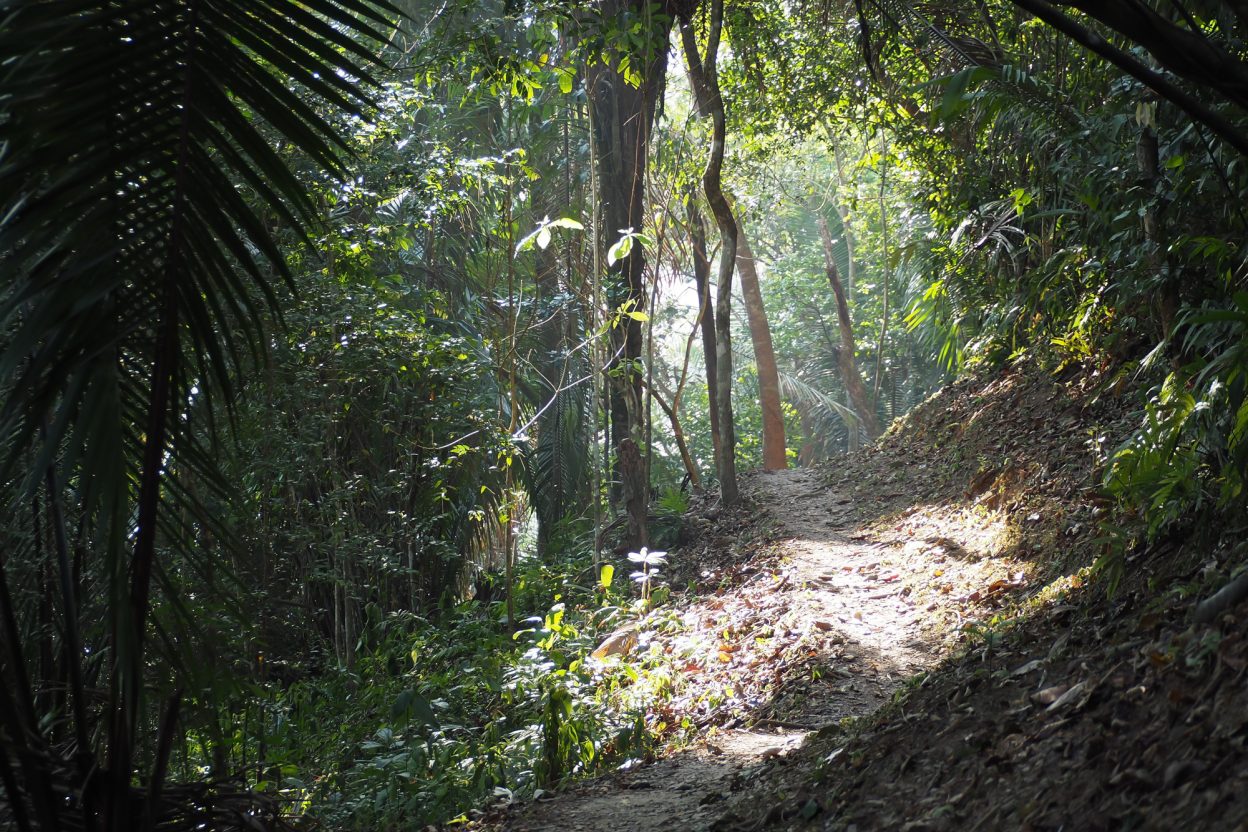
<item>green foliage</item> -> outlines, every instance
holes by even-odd
[[[387,4],[227,0],[202,13],[196,4],[17,3],[0,24],[0,499],[12,521],[1,528],[0,615],[9,624],[0,661],[3,756],[23,769],[9,801],[46,830],[72,825],[40,759],[79,785],[99,769],[117,773],[108,826],[131,828],[131,783],[233,775],[337,827],[371,829],[445,822],[495,794],[529,795],[645,751],[652,739],[644,710],[676,685],[667,659],[649,654],[605,668],[586,658],[602,634],[641,615],[640,630],[663,618],[662,552],[634,552],[638,598],[627,604],[609,563],[592,577],[615,490],[607,445],[627,417],[657,499],[656,546],[679,535],[685,461],[652,401],[632,401],[627,378],[667,397],[698,471],[711,469],[710,409],[687,292],[695,224],[684,209],[701,175],[707,133],[674,74],[653,141],[645,229],[603,228],[591,192],[609,166],[595,165],[581,79],[608,64],[635,90],[671,24],[658,6],[408,4],[406,23]],[[1107,523],[1103,572],[1117,581],[1131,548],[1208,519],[1243,521],[1248,480],[1248,304],[1242,266],[1248,167],[1175,106],[1001,1],[947,8],[888,0],[870,4],[730,4],[721,80],[731,123],[726,177],[741,224],[759,252],[792,454],[802,463],[857,445],[860,429],[840,374],[842,341],[817,220],[826,222],[856,341],[854,357],[882,421],[899,415],[959,369],[1031,353],[1053,364],[1137,369],[1154,382],[1136,435],[1112,455],[1103,484],[1120,509]],[[739,465],[759,464],[761,415],[745,320],[732,320]],[[646,246],[653,292],[626,297],[606,274]]]
[[[219,545],[237,542],[215,509],[233,490],[217,466],[221,419],[232,420],[242,387],[262,362],[285,289],[293,287],[280,232],[306,239],[320,215],[311,179],[339,183],[346,172],[349,141],[340,121],[359,118],[372,105],[378,49],[398,12],[386,2],[318,2],[314,12],[298,2],[231,0],[206,9],[191,3],[29,3],[6,11],[0,28],[0,299],[0,500],[15,529],[0,532],[6,560],[23,566],[0,573],[0,613],[8,625],[0,668],[5,712],[22,714],[3,730],[5,817],[46,830],[79,827],[138,828],[142,817],[164,817],[159,786],[137,793],[132,785],[169,770],[173,742],[160,711],[177,716],[181,691],[195,691],[185,722],[198,722],[203,702],[236,685],[203,682],[216,661],[214,635],[237,628],[241,605],[223,589],[235,576]],[[114,775],[72,806],[63,799],[103,768]],[[49,598],[43,609],[11,602],[30,593]]]
[[[1198,357],[1180,369],[1170,372],[1146,404],[1143,425],[1114,456],[1106,476],[1106,488],[1125,505],[1138,510],[1146,537],[1153,540],[1179,520],[1189,521],[1209,507],[1237,519],[1245,514],[1245,488],[1248,483],[1248,377],[1248,293],[1235,293],[1232,306],[1224,309],[1189,309],[1174,337],[1182,344],[1182,354]]]
[[[368,649],[351,672],[341,668],[281,691],[271,708],[275,726],[268,736],[271,763],[283,773],[281,788],[292,799],[302,800],[312,814],[339,829],[360,829],[447,822],[467,809],[501,794],[519,798],[556,785],[566,777],[586,774],[645,752],[651,739],[641,715],[650,695],[636,687],[645,663],[605,666],[587,658],[599,639],[598,628],[613,626],[622,611],[612,606],[596,606],[593,594],[574,588],[571,597],[556,597],[545,613],[526,619],[526,628],[509,635],[497,625],[500,606],[463,601],[436,624],[407,613],[394,613],[379,622]]]

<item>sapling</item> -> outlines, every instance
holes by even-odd
[[[648,607],[654,580],[658,575],[660,566],[665,565],[667,553],[663,551],[651,551],[646,547],[642,547],[639,552],[630,552],[627,556],[630,561],[639,565],[639,569],[630,574],[630,578],[639,585],[643,603]]]

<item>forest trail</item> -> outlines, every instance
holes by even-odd
[[[913,832],[1008,829],[1223,829],[1248,830],[1248,711],[1247,603],[1207,625],[1192,621],[1190,607],[1242,561],[1244,547],[1150,549],[1135,555],[1111,605],[1092,565],[1103,550],[1098,521],[1104,509],[1086,436],[1115,447],[1134,422],[1129,405],[1084,372],[1058,378],[1025,365],[952,384],[923,403],[871,447],[815,468],[746,475],[739,511],[698,504],[683,517],[689,539],[670,558],[677,588],[688,579],[694,591],[656,611],[638,667],[656,658],[680,677],[670,697],[660,699],[647,714],[650,729],[685,746],[536,801],[489,810],[475,828],[521,832],[704,830],[711,832],[904,829]]]
[[[914,587],[944,573],[949,551],[941,545],[909,545],[881,533],[880,524],[849,493],[828,485],[826,469],[792,469],[778,472],[757,472],[744,478],[744,495],[757,510],[753,525],[767,527],[773,543],[752,556],[768,567],[742,566],[750,576],[719,594],[702,595],[683,612],[694,633],[683,636],[721,651],[705,670],[691,666],[686,689],[671,709],[673,719],[703,699],[706,689],[723,683],[723,673],[741,667],[732,681],[745,705],[737,716],[701,730],[690,746],[652,762],[571,787],[569,791],[506,811],[495,828],[525,832],[581,830],[737,830],[742,816],[760,817],[768,807],[750,806],[750,783],[801,745],[810,733],[835,729],[843,719],[874,713],[913,674],[936,664],[955,616],[940,616],[941,604],[917,602]],[[772,807],[772,814],[800,812],[800,802]],[[885,482],[891,475],[887,465],[872,472]]]

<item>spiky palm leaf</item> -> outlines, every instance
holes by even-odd
[[[380,0],[44,0],[5,4],[0,34],[0,275],[0,378],[10,379],[0,412],[3,468],[29,495],[47,478],[54,501],[71,498],[88,534],[93,570],[105,578],[113,670],[107,767],[119,787],[82,813],[102,812],[114,829],[137,826],[128,797],[143,689],[143,656],[158,534],[170,527],[171,509],[196,509],[191,491],[169,485],[186,476],[213,483],[212,456],[192,442],[188,414],[200,397],[232,397],[246,358],[263,352],[265,319],[277,310],[277,284],[287,276],[274,230],[279,224],[301,228],[315,216],[311,199],[274,143],[297,151],[325,171],[340,172],[345,142],[325,112],[357,114],[367,105],[368,66],[374,58],[360,40],[381,40],[391,12]],[[12,811],[28,797],[42,826],[56,825],[61,807],[43,804],[33,790],[38,777],[25,777],[26,795],[10,792]],[[91,748],[78,747],[84,778],[93,767]],[[73,598],[64,598],[63,614],[74,618]],[[165,541],[189,549],[185,535]],[[78,725],[80,747],[92,732]]]
[[[825,435],[830,435],[840,427],[847,432],[863,430],[861,420],[853,409],[837,401],[830,393],[807,380],[791,374],[781,372],[779,376],[782,394],[788,400],[796,403],[811,413]],[[828,371],[825,375],[831,376],[834,371]]]

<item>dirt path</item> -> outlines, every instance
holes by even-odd
[[[855,520],[863,516],[847,495],[828,490],[817,470],[798,469],[748,476],[745,491],[780,533],[776,563],[719,596],[702,597],[683,615],[694,633],[684,639],[708,638],[723,665],[742,667],[736,687],[756,691],[753,695],[741,694],[743,716],[705,729],[693,746],[652,763],[579,785],[560,795],[515,809],[500,827],[517,832],[604,830],[712,830],[737,828],[742,814],[757,815],[758,806],[743,808],[753,778],[800,745],[809,733],[870,712],[885,702],[906,678],[937,661],[939,650],[929,608],[917,609],[909,587],[940,572],[941,548],[916,549],[881,540]],[[694,665],[684,702],[696,702],[699,686],[710,686],[722,667],[712,660],[705,671]]]

